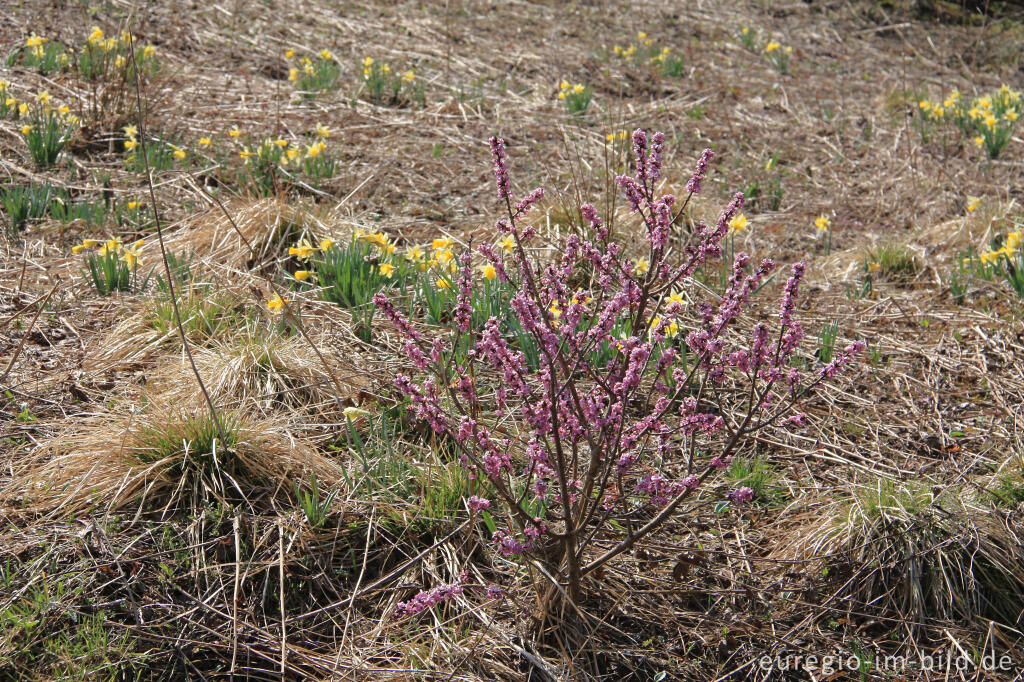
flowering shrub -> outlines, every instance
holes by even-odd
[[[851,360],[864,343],[852,343],[808,377],[790,363],[804,334],[793,314],[805,265],[796,262],[787,283],[776,323],[760,322],[746,335],[734,324],[754,291],[777,266],[769,258],[752,267],[746,253],[736,253],[728,286],[717,302],[688,305],[675,289],[721,252],[721,241],[744,203],[737,193],[713,226],[699,222],[692,242],[669,249],[676,197],[654,195],[661,170],[664,135],[636,130],[631,137],[635,174],[616,179],[644,232],[644,269],[615,241],[591,204],[580,207],[588,228],[568,237],[560,260],[542,267],[532,261],[526,251],[536,232],[523,218],[545,194],[539,188],[518,202],[513,199],[504,144],[498,137],[490,140],[498,192],[508,214],[495,225],[515,246],[504,254],[485,243],[476,249],[500,281],[512,284],[516,292],[509,303],[518,324],[537,344],[540,359],[534,368],[508,340],[495,316],[478,328],[473,319],[472,252],[460,255],[450,335],[429,339],[408,321],[383,292],[373,300],[404,337],[404,351],[422,378],[399,374],[394,384],[409,399],[411,411],[452,444],[472,480],[472,513],[486,509],[498,527],[490,538],[500,555],[531,557],[566,586],[571,599],[578,599],[583,578],[685,509],[684,502],[764,428],[803,426],[806,415],[791,412],[800,400]],[[706,149],[686,188],[690,196],[699,192],[713,154]],[[750,488],[741,488],[727,494],[732,505],[751,500]],[[603,345],[611,350],[603,366],[593,361],[593,353]],[[470,351],[458,355],[453,350],[468,343]]]

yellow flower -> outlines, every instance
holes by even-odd
[[[212,140],[208,138],[203,137],[199,139],[199,144],[203,146],[211,146],[212,144]]]
[[[585,88],[584,89],[584,85],[578,84],[573,87],[574,92],[579,93],[583,92]]]
[[[308,75],[311,75],[315,73],[315,71],[314,67],[310,64],[306,64],[303,68],[303,72]]]
[[[294,247],[290,247],[288,252],[290,256],[295,256],[300,260],[304,261],[309,259],[316,251],[308,240],[302,240]]]
[[[814,223],[818,233],[827,232],[830,229],[831,223],[830,219],[825,214],[821,214],[820,216],[815,219]]]
[[[275,294],[275,296],[267,302],[267,306],[270,311],[275,312],[283,308],[286,299],[282,299],[279,294]]]
[[[454,252],[450,249],[442,249],[434,252],[434,257],[441,265],[446,265],[454,261]]]
[[[19,114],[23,116],[29,114],[29,108],[28,104],[23,102],[18,107]]]
[[[76,255],[77,255],[83,251],[86,248],[83,244],[79,244],[72,247],[72,253]]]
[[[293,58],[295,54],[294,50],[288,49],[284,54],[285,58],[289,58],[287,59]]]
[[[322,252],[326,252],[331,250],[336,242],[330,238],[325,238],[319,242],[319,247]]]
[[[449,281],[443,278],[439,278],[436,283],[436,287],[439,289],[447,289],[451,286]]]
[[[642,40],[646,38],[647,38],[647,36],[646,32],[639,32],[637,35],[638,39]]]
[[[732,231],[737,232],[745,230],[749,222],[745,215],[741,214],[738,214],[730,221],[729,226]]]
[[[251,152],[247,150],[243,150],[241,151],[240,151],[239,155],[242,160],[247,160],[254,156],[255,155]]]
[[[564,80],[562,80],[559,85],[560,89],[565,90],[569,89],[572,85],[570,83]]]
[[[766,52],[771,52],[780,48],[780,44],[777,42],[769,42],[764,48]]]
[[[313,273],[307,270],[299,270],[294,273],[294,278],[299,281],[305,281],[309,279]]]
[[[393,275],[395,268],[392,264],[388,263],[381,263],[378,267],[380,274],[390,279]]]
[[[516,245],[515,239],[512,235],[508,235],[498,242],[498,246],[507,253],[513,251]]]
[[[1017,121],[1020,115],[1014,110],[1009,110],[1005,112],[1003,117],[1005,121],[1013,122]]]
[[[318,123],[316,127],[315,133],[318,138],[324,139],[328,138],[330,134],[330,130],[328,127]]]
[[[282,138],[278,138],[273,141],[273,144],[281,148],[287,147],[289,143],[288,140]]]
[[[151,45],[146,45],[143,50],[143,58],[147,59],[151,58],[155,56],[155,48]]]
[[[30,125],[24,125],[21,127],[21,131],[22,135],[29,135],[32,130],[32,126]]]
[[[82,246],[86,248],[95,248],[99,247],[103,245],[103,240],[87,239],[83,239]]]
[[[238,138],[243,134],[236,124],[227,132],[231,138]]]
[[[66,105],[59,107],[58,109],[58,113],[66,117],[70,112],[70,108]]]
[[[988,264],[997,261],[998,253],[994,251],[986,251],[979,254],[979,260],[984,264]]]
[[[974,139],[975,144],[979,147],[983,146],[985,142],[984,138],[981,136],[976,136]]]
[[[750,29],[748,27],[744,27],[742,28],[741,29],[741,33],[746,34],[748,34]]]
[[[381,67],[382,72],[387,73],[389,73],[391,69],[389,65],[385,64]]]
[[[298,80],[300,76],[300,71],[296,68],[289,68],[289,80],[294,82]]]
[[[647,273],[650,268],[650,264],[648,260],[643,258],[639,258],[635,263],[634,270],[636,275],[643,275]]]
[[[785,52],[788,54],[792,53],[793,49],[790,45],[785,48]]]
[[[9,97],[5,99],[5,106],[13,108],[18,104],[18,100],[13,97]]]
[[[552,316],[555,320],[559,319],[562,313],[562,311],[558,305],[557,301],[553,301],[550,306],[549,310]]]
[[[439,251],[449,249],[453,244],[452,240],[446,237],[442,238],[436,238],[432,240],[431,248],[435,251]]]
[[[880,264],[876,263],[870,263],[867,267],[869,272],[877,272],[881,268]]]
[[[482,273],[484,278],[490,280],[494,279],[496,276],[496,268],[491,264],[489,263],[483,267]]]
[[[96,43],[103,40],[104,34],[102,30],[97,26],[93,26],[92,31],[87,40],[91,43]]]
[[[684,305],[684,301],[680,292],[674,292],[667,298],[667,303],[670,304],[676,303],[680,305]]]
[[[322,142],[318,142],[309,146],[306,153],[307,157],[312,158],[317,157],[322,152],[326,145]]]
[[[138,201],[132,200],[127,202],[127,208],[130,210],[135,210],[140,207],[140,202]]]
[[[364,58],[363,62],[363,66],[366,67],[370,67],[374,62],[373,58],[368,56]]]
[[[322,49],[319,53],[321,59],[325,60],[329,60],[333,59],[332,53],[326,49]]]
[[[136,138],[138,134],[138,128],[134,125],[126,125],[123,129],[124,134],[129,138],[132,139]]]
[[[405,257],[408,260],[412,262],[421,262],[424,258],[424,253],[420,246],[414,245],[406,250]]]
[[[925,111],[927,111],[933,106],[930,102],[926,100],[923,100],[919,102],[919,108]]]
[[[372,413],[366,410],[351,406],[343,409],[343,414],[346,419],[350,421],[357,422],[366,417],[372,416]]]
[[[173,153],[174,158],[178,160],[184,160],[186,157],[186,152],[181,149],[176,149]]]
[[[981,197],[969,196],[967,198],[967,205],[966,207],[968,212],[974,212],[979,206],[981,202]]]
[[[36,98],[39,103],[45,106],[50,104],[51,101],[51,97],[47,91],[42,91],[36,94]]]
[[[30,37],[26,39],[26,47],[38,47],[43,45],[48,40],[33,33]]]
[[[402,75],[402,79],[407,82],[411,82],[415,80],[415,73],[411,70],[406,72]]]
[[[125,262],[130,268],[135,268],[139,264],[141,264],[141,260],[135,248],[125,250],[120,259]]]
[[[563,100],[566,98],[566,94],[565,91],[562,91],[558,93],[558,99]]]
[[[994,116],[990,115],[985,118],[984,124],[990,129],[994,128],[997,124],[997,120]]]
[[[104,245],[106,249],[113,251],[121,249],[123,245],[122,239],[119,237],[114,237],[114,238],[107,240]]]

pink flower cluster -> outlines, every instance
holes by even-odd
[[[396,617],[407,617],[428,609],[463,593],[464,589],[462,585],[458,583],[440,585],[418,593],[410,601],[398,603],[396,611]]]
[[[766,428],[800,428],[807,416],[790,414],[798,401],[848,363],[864,344],[853,342],[809,381],[791,364],[804,333],[794,316],[805,265],[793,264],[775,322],[758,322],[746,340],[734,327],[777,266],[770,258],[754,264],[746,253],[735,254],[726,288],[717,300],[688,306],[672,295],[680,284],[721,253],[730,222],[742,209],[744,196],[737,192],[711,227],[700,221],[690,238],[675,229],[675,196],[655,194],[662,171],[664,136],[638,130],[632,134],[633,174],[615,179],[643,231],[642,254],[651,267],[638,275],[633,247],[615,240],[592,204],[580,206],[584,230],[567,238],[559,259],[540,267],[524,250],[536,231],[522,219],[545,195],[537,189],[518,202],[512,198],[504,140],[490,139],[497,191],[507,210],[495,227],[515,244],[508,254],[483,243],[475,251],[494,267],[498,279],[514,290],[507,318],[492,317],[476,329],[472,327],[472,253],[461,254],[452,339],[427,342],[381,293],[373,300],[402,335],[412,366],[429,375],[418,382],[402,374],[395,381],[414,414],[452,442],[470,475],[486,479],[489,500],[473,496],[466,502],[473,511],[489,508],[509,525],[493,534],[492,541],[504,556],[530,552],[541,534],[554,535],[570,575],[583,556],[580,538],[595,536],[595,527],[629,517],[639,499],[657,509],[657,519],[667,518],[709,475],[725,467],[753,433]],[[683,207],[701,188],[714,154],[705,149],[687,186]],[[727,495],[736,504],[751,500],[750,488],[741,488]],[[670,324],[687,332],[669,335]]]

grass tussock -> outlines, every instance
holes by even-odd
[[[941,489],[927,481],[896,482],[880,479],[854,489],[847,500],[837,503],[825,514],[821,526],[801,547],[813,557],[823,557],[827,572],[834,571],[838,597],[848,603],[868,605],[874,611],[905,622],[916,628],[935,622],[965,622],[992,620],[1016,628],[1024,622],[1024,530],[1017,515],[993,505],[988,495],[980,495],[965,486]]]
[[[287,498],[295,484],[304,489],[313,474],[321,480],[341,481],[344,468],[306,443],[290,436],[277,421],[246,418],[226,411],[219,415],[225,443],[209,413],[197,408],[151,404],[141,412],[126,418],[105,416],[87,419],[39,446],[38,459],[26,465],[0,492],[0,504],[45,513],[75,514],[98,510],[111,512],[129,509],[172,509],[186,500],[244,500],[251,504],[269,504],[278,497]]]

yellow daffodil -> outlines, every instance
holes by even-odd
[[[366,67],[370,67],[374,62],[373,58],[368,56],[364,58],[363,62],[363,66]]]
[[[431,248],[435,251],[439,251],[449,249],[453,244],[452,240],[446,237],[442,238],[436,238],[432,240]]]
[[[316,251],[308,240],[302,240],[294,247],[290,247],[288,251],[289,255],[297,257],[299,260],[304,261],[308,260]]]
[[[28,104],[23,102],[18,106],[18,110],[19,114],[23,116],[29,114],[29,108]]]
[[[314,158],[320,155],[324,149],[326,145],[322,142],[318,142],[308,146],[306,152],[306,156],[309,158]]]
[[[306,281],[312,276],[313,272],[306,270],[297,270],[293,275],[296,280],[301,281]]]
[[[742,27],[741,29],[741,33],[745,35],[749,33],[750,29],[747,27]]]
[[[969,196],[968,195],[966,208],[969,213],[973,213],[979,206],[981,202],[981,197]]]
[[[388,263],[383,263],[378,266],[379,273],[387,278],[392,278],[395,268],[392,264]]]
[[[72,248],[72,253],[76,255],[77,255],[87,248],[82,244],[77,244],[79,245],[74,245]]]
[[[125,136],[130,139],[135,139],[138,134],[138,128],[134,125],[126,125],[123,129]]]
[[[295,68],[289,68],[289,74],[288,79],[293,82],[298,81],[300,77],[300,73],[299,69]]]
[[[549,310],[554,320],[558,320],[563,312],[558,305],[557,301],[553,301],[550,306]]]
[[[130,210],[135,210],[140,207],[140,203],[141,202],[132,200],[127,202],[127,208]]]
[[[186,152],[181,149],[175,149],[173,152],[173,157],[178,160],[184,160],[186,157]]]
[[[212,139],[203,137],[199,139],[199,144],[202,146],[211,146],[212,144]]]
[[[976,136],[974,139],[976,146],[980,147],[984,146],[985,141],[983,137],[981,136]]]
[[[289,141],[282,138],[278,138],[273,141],[273,145],[283,148],[288,147]]]
[[[86,248],[97,248],[103,246],[103,240],[87,239],[83,239],[82,246]]]
[[[729,227],[732,231],[737,232],[744,230],[748,225],[749,221],[744,214],[738,214],[729,222]]]
[[[21,133],[26,136],[30,134],[32,130],[32,126],[30,125],[23,125],[21,128]]]
[[[50,104],[52,98],[47,91],[42,91],[36,94],[36,98],[39,103],[45,106]]]
[[[281,298],[280,294],[275,294],[275,296],[267,302],[267,307],[270,311],[275,312],[282,309],[286,300]]]
[[[508,235],[498,242],[498,246],[507,253],[513,251],[516,245],[515,239],[512,235]]]
[[[293,58],[295,54],[294,50],[288,49],[284,54],[285,58],[289,58],[287,59]]]
[[[325,238],[319,242],[319,247],[322,252],[326,252],[331,250],[335,246],[335,241],[330,238]]]
[[[671,304],[675,303],[680,305],[684,305],[684,301],[681,292],[674,292],[667,298],[667,303]]]
[[[443,278],[439,278],[436,283],[436,287],[439,289],[447,289],[451,286],[449,281]]]
[[[1003,119],[1007,121],[1012,123],[1017,121],[1020,115],[1014,110],[1009,110],[1004,113]]]
[[[149,59],[155,56],[155,47],[151,45],[146,45],[143,49],[142,55],[144,59]]]
[[[242,160],[247,160],[253,157],[255,155],[251,152],[246,150],[241,150],[243,151],[240,151],[239,155]]]
[[[407,82],[411,82],[415,80],[415,73],[412,71],[408,71],[402,74],[402,80]]]
[[[89,42],[94,44],[98,42],[103,40],[104,34],[102,30],[97,26],[93,26],[92,31],[87,40]]]
[[[489,263],[483,267],[482,273],[483,277],[488,280],[493,280],[496,276],[496,268],[491,264]]]
[[[332,53],[326,49],[322,49],[319,53],[321,59],[325,60],[329,60],[333,59]]]
[[[880,264],[876,263],[871,263],[869,264],[868,264],[867,268],[869,272],[875,272],[879,271],[881,267]]]
[[[822,213],[820,216],[815,219],[814,223],[818,233],[822,233],[827,231],[830,229],[831,223],[829,217]]]
[[[330,130],[328,127],[318,123],[316,127],[315,133],[318,138],[324,139],[328,138],[330,134]]]
[[[770,42],[764,46],[765,52],[771,52],[777,50],[782,46],[777,42]]]
[[[372,416],[372,413],[366,410],[351,406],[343,409],[343,414],[346,419],[350,421],[357,422],[364,418]]]
[[[644,258],[641,258],[636,260],[634,267],[634,271],[636,275],[643,275],[647,273],[650,268],[650,264],[648,260]]]
[[[231,138],[238,138],[243,134],[236,124],[227,132]]]

